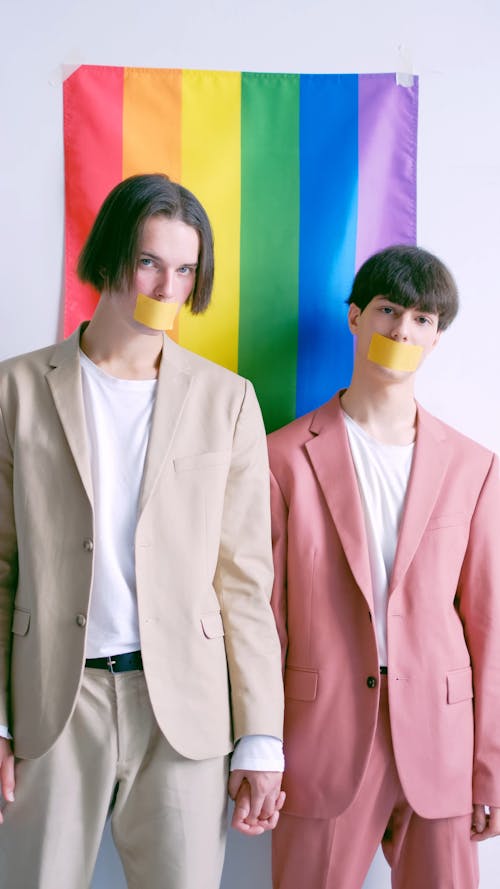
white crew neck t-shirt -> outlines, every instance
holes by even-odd
[[[123,380],[107,374],[81,352],[82,386],[91,462],[94,504],[94,570],[87,639],[86,657],[93,658],[139,650],[140,646],[136,592],[134,546],[139,496],[158,380]]]
[[[374,610],[375,626],[380,666],[387,666],[387,606],[388,590],[397,544],[400,524],[413,457],[414,443],[407,445],[385,444],[372,437],[344,412],[344,417],[363,507],[369,552]]]

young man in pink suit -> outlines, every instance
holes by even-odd
[[[478,886],[477,841],[500,833],[500,480],[498,457],[425,412],[414,400],[415,371],[457,313],[458,300],[453,277],[436,257],[416,247],[391,247],[370,258],[357,273],[349,299],[348,324],[356,339],[354,369],[350,385],[321,407],[269,436],[275,576],[273,606],[281,639],[285,671],[285,709],[286,805],[273,839],[273,885],[277,889],[360,889],[380,841],[392,870],[392,889],[474,889]]]

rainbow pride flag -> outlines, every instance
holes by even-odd
[[[356,268],[373,252],[392,243],[415,243],[416,226],[416,155],[418,84],[398,86],[395,74],[355,75],[277,74],[81,66],[64,83],[64,116],[66,199],[65,335],[93,312],[98,295],[78,282],[75,273],[76,260],[99,206],[112,187],[123,178],[139,172],[164,172],[193,191],[206,207],[215,232],[216,274],[213,302],[205,315],[195,317],[183,310],[172,335],[181,344],[250,378],[256,387],[268,431],[278,427],[328,399],[337,388],[348,383],[352,367],[352,338],[347,328],[345,303]]]

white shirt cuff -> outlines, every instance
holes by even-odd
[[[281,740],[273,736],[263,735],[249,735],[241,737],[236,745],[231,758],[230,770],[239,769],[257,771],[284,771],[284,763],[283,746]]]
[[[4,725],[0,725],[0,737],[5,738],[12,740],[12,736],[9,732],[8,727]]]

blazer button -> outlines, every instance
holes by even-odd
[[[92,552],[94,546],[93,541],[91,538],[87,538],[83,540],[83,546],[84,550],[88,552]]]
[[[377,685],[377,681],[376,677],[372,676],[369,676],[366,681],[367,686],[370,688],[375,688]]]
[[[86,616],[83,614],[77,614],[76,619],[76,624],[80,627],[85,627],[87,620]]]

